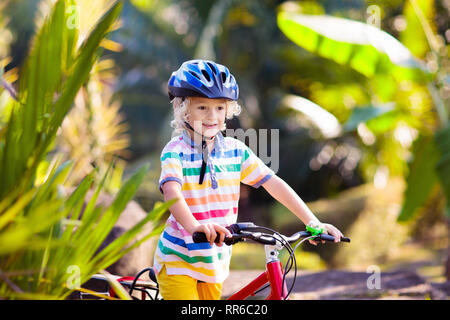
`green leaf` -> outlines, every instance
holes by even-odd
[[[100,56],[99,47],[101,42],[111,29],[112,25],[119,16],[122,6],[122,2],[118,2],[107,11],[82,45],[78,51],[78,55],[76,58],[65,83],[62,94],[56,102],[54,107],[55,111],[50,123],[51,125],[49,133],[53,137],[69,110],[78,90],[87,80],[96,59]]]
[[[19,108],[21,124],[20,125],[22,143],[20,144],[21,154],[23,160],[19,160],[20,166],[24,169],[28,159],[33,154],[38,135],[42,130],[43,124],[46,119],[45,114],[49,113],[53,98],[60,84],[62,75],[61,65],[64,40],[64,33],[66,29],[65,22],[65,1],[59,0],[54,6],[50,15],[44,22],[36,37],[33,40],[32,48],[28,57],[25,63],[24,70],[20,76],[19,100],[23,102],[23,107]]]
[[[434,21],[435,19],[435,15],[434,0],[415,0],[416,4],[412,4],[412,1],[406,1],[403,10],[403,16],[405,20],[406,28],[399,34],[401,42],[417,57],[424,58],[426,55],[432,48],[430,48],[424,28],[421,22],[421,17],[417,16],[421,14],[428,24],[431,24],[431,28],[435,30],[436,28]]]
[[[22,212],[32,199],[35,193],[35,190],[31,190],[22,196],[11,206],[3,213],[0,216],[0,230],[6,226],[7,224],[11,223],[18,214]],[[7,200],[6,197],[5,200]]]
[[[57,185],[61,185],[67,177],[71,169],[72,169],[73,161],[67,161],[58,167],[59,161],[58,159],[54,164],[54,165],[47,179],[44,184],[39,187],[38,191],[35,196],[28,209],[28,210],[32,210],[35,204],[39,204],[46,200],[50,200],[55,194]],[[61,159],[61,157],[58,158]]]
[[[59,95],[63,81],[63,62],[72,60],[64,55],[73,55],[73,49],[76,44],[75,31],[67,29],[66,18],[66,1],[60,0],[55,3],[50,14],[44,21],[33,40],[30,52],[26,59],[19,78],[19,86],[18,101],[14,103],[5,136],[7,142],[4,149],[0,154],[0,176],[2,176],[0,187],[0,198],[9,192],[16,182],[21,180],[30,181],[34,177],[34,172],[56,133],[56,130],[49,134],[44,132],[47,127],[45,124],[53,117],[53,99]],[[70,88],[76,92],[79,88]],[[68,1],[69,5],[74,1]]]
[[[128,203],[133,197],[148,171],[149,165],[147,164],[142,167],[122,186],[111,205],[104,212],[101,220],[99,220],[95,227],[95,232],[91,232],[84,237],[83,238],[83,242],[79,244],[81,253],[88,260],[93,256],[109,233],[114,226],[116,222]]]
[[[26,215],[26,218],[19,219],[15,219],[14,223],[6,230],[0,233],[0,243],[3,243],[0,247],[0,255],[3,255],[20,250],[28,250],[45,248],[47,245],[47,239],[37,234],[44,231],[61,219],[65,212],[61,209],[63,205],[63,200],[54,200],[50,202],[44,202]]]
[[[147,216],[134,226],[111,243],[96,256],[93,263],[97,263],[102,260],[109,261],[113,258],[117,259],[117,256],[120,252],[124,246],[127,243],[138,235],[144,225],[151,221],[155,221],[160,218],[162,214],[168,210],[176,201],[176,199],[173,199],[159,206],[150,212]],[[98,268],[102,269],[109,266],[109,262],[104,265],[100,265]],[[154,236],[154,231],[150,234]]]
[[[43,254],[42,261],[40,269],[38,278],[38,282],[41,282],[46,268],[48,264],[49,257],[49,253],[52,246],[52,241],[55,225],[53,225],[50,227],[50,231],[48,235],[47,244],[44,250]]]
[[[79,265],[84,278],[99,270],[91,269],[91,259],[142,181],[148,167],[142,169],[120,189],[112,205],[107,208],[96,206],[96,196],[88,205],[88,219],[79,221],[79,214],[83,207],[85,197],[93,182],[93,173],[89,176],[67,197],[62,197],[57,188],[65,179],[71,167],[70,162],[60,165],[56,162],[44,183],[36,188],[34,184],[37,167],[52,146],[56,133],[73,102],[75,95],[88,78],[93,65],[100,54],[100,44],[119,15],[123,3],[118,2],[102,17],[81,47],[77,50],[77,28],[67,28],[67,7],[76,4],[75,0],[60,0],[55,2],[52,11],[33,40],[32,50],[20,77],[20,100],[13,102],[7,125],[0,135],[0,238],[0,269],[4,272],[25,270],[30,277],[19,276],[12,279],[21,288],[30,292],[22,293],[20,297],[62,297],[67,294],[68,288],[64,286],[68,276],[66,271],[68,265]],[[126,243],[131,241],[139,226],[122,239],[120,244],[128,250],[134,246]],[[20,296],[0,283],[0,297]],[[125,251],[117,245],[113,251],[119,250],[118,255],[107,254],[108,261],[116,261]],[[100,184],[97,194],[104,185]]]
[[[96,206],[98,197],[100,193],[104,186],[108,176],[113,166],[113,162],[111,162],[102,179],[96,188],[93,194],[89,200],[83,212],[81,219],[81,225],[73,235],[72,242],[78,246],[84,243],[85,246],[85,239],[92,233],[95,226],[96,221],[98,221],[102,215],[103,209],[101,206]]]
[[[436,132],[435,137],[436,146],[440,153],[440,157],[436,165],[437,172],[444,194],[446,198],[446,216],[450,218],[450,155],[450,126],[448,126]]]
[[[66,207],[71,210],[71,214],[70,219],[66,224],[66,228],[62,236],[62,241],[67,241],[71,238],[73,229],[75,225],[75,222],[78,222],[79,216],[84,203],[84,199],[89,189],[92,185],[94,180],[91,174],[82,180],[82,181],[78,186],[72,193],[66,202]]]
[[[378,118],[383,115],[395,109],[391,103],[386,105],[378,106],[368,105],[370,106],[357,107],[353,108],[352,112],[349,118],[344,125],[344,129],[347,131],[351,131],[356,129],[360,123],[365,123],[371,120]]]
[[[406,47],[389,34],[371,25],[356,21],[324,15],[308,15],[283,11],[279,11],[277,19],[278,25],[282,32],[292,41],[303,48],[324,58],[330,59],[342,65],[346,65],[368,77],[373,77],[379,74],[387,74],[392,73],[398,80],[407,79],[423,80],[423,77],[430,75],[419,61],[415,59]]]
[[[407,221],[413,218],[418,208],[424,205],[432,189],[438,181],[435,169],[436,164],[439,158],[439,154],[432,136],[425,136],[421,135],[414,143],[412,152],[413,156],[412,160],[409,164],[409,173],[406,180],[406,189],[404,193],[404,200],[401,212],[397,219],[399,221]]]
[[[12,112],[6,128],[5,139],[5,143],[2,147],[2,156],[0,166],[0,175],[3,179],[0,179],[0,199],[2,199],[6,194],[10,192],[12,186],[15,182],[18,175],[18,171],[22,169],[23,164],[23,159],[19,158],[18,154],[20,153],[20,142],[19,144],[21,133],[20,124],[20,120],[17,114],[16,110],[19,106],[19,102],[14,102]]]
[[[95,208],[98,197],[100,193],[103,188],[108,175],[114,163],[111,162],[101,181],[97,186],[92,196],[87,204],[85,210],[84,208],[83,214],[81,218],[82,226],[78,232],[79,238],[83,237],[85,232],[89,232],[88,229],[93,221],[95,221],[98,216],[95,213]]]
[[[100,263],[98,267],[97,268],[102,266],[106,268],[108,266],[109,266],[125,255],[132,250],[138,247],[143,243],[151,238],[160,234],[164,229],[164,225],[161,225],[153,230],[153,231],[144,237],[134,243],[130,246],[123,250],[110,253],[110,255],[104,258]]]
[[[414,120],[412,117],[398,109],[395,109],[384,114],[376,118],[372,119],[367,122],[367,126],[369,130],[375,134],[382,134],[391,131],[395,129],[398,122],[401,120],[406,121],[404,122],[409,123],[411,119]]]
[[[73,15],[80,15],[77,11],[73,12],[73,10],[78,10],[75,0],[67,0],[67,9],[71,10],[66,10],[66,14],[68,14],[65,21],[67,28],[64,34],[64,42],[65,46],[63,48],[64,51],[63,58],[66,57],[62,62],[62,69],[64,73],[67,73],[71,66],[75,57],[76,52],[76,48],[79,36],[79,28],[70,25],[71,20],[67,20],[73,18]]]

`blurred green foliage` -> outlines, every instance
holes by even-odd
[[[0,72],[2,83],[0,94],[8,94],[6,98],[1,100],[2,125],[0,133],[0,298],[5,299],[63,299],[96,273],[100,272],[160,231],[156,229],[136,241],[137,236],[148,222],[158,220],[173,202],[158,205],[143,219],[105,247],[101,246],[127,205],[132,199],[148,171],[148,165],[141,167],[119,188],[110,204],[103,206],[97,205],[96,201],[105,184],[113,166],[112,161],[100,181],[96,182],[94,169],[74,186],[67,183],[67,178],[73,167],[73,161],[62,162],[63,154],[50,155],[57,132],[68,113],[78,91],[88,80],[91,70],[101,54],[100,47],[120,13],[122,5],[116,2],[92,23],[92,28],[79,43],[79,29],[69,24],[75,2],[68,0],[60,0],[51,4],[39,23],[30,50],[19,73],[18,88],[16,93]],[[95,190],[90,200],[84,199],[91,188]]]

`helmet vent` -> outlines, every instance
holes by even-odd
[[[194,72],[193,71],[189,71],[190,74],[200,80],[201,80],[199,76]]]
[[[201,71],[203,75],[209,83],[210,80],[211,82],[211,79],[209,75],[206,71],[207,70],[202,69]]]
[[[214,74],[217,74],[216,68],[214,67],[212,63],[208,62],[207,63],[207,64],[210,68]]]

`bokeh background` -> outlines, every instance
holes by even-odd
[[[99,181],[111,162],[115,160],[114,173],[104,190],[113,195],[133,173],[146,162],[150,167],[134,198],[147,213],[163,199],[158,189],[160,152],[171,136],[172,111],[167,96],[167,80],[183,61],[195,58],[211,59],[229,67],[239,83],[242,114],[226,123],[228,128],[279,130],[279,176],[291,186],[322,221],[334,224],[353,240],[350,245],[313,247],[307,245],[298,252],[298,266],[308,270],[343,269],[364,271],[369,265],[379,265],[382,270],[413,269],[434,281],[443,282],[450,278],[448,255],[448,214],[450,137],[448,122],[450,86],[448,51],[450,36],[449,16],[450,2],[446,0],[414,0],[284,1],[220,0],[215,1],[125,0],[115,28],[102,43],[103,51],[91,70],[89,79],[76,96],[40,169],[45,172],[55,154],[74,161],[74,166],[65,183],[69,186],[78,186],[84,177],[96,169],[95,181]],[[6,100],[17,90],[21,72],[40,25],[50,12],[54,1],[40,0],[2,0],[0,7],[0,62],[4,69],[0,99]],[[288,234],[304,227],[288,210],[271,198],[263,188],[255,189],[242,185],[238,221],[252,221]],[[114,1],[81,1],[75,1],[77,14],[70,22],[79,30],[81,42]],[[244,244],[234,248],[232,270],[264,268],[264,249]],[[7,116],[0,117],[0,128],[6,126]],[[7,114],[5,102],[0,112]]]

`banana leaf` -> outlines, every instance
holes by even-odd
[[[439,150],[440,156],[439,160],[437,161],[436,168],[437,173],[442,189],[446,199],[446,209],[445,213],[448,218],[450,218],[450,126],[448,126],[436,132],[435,137],[435,141],[437,149]]]
[[[412,153],[412,159],[408,165],[409,172],[406,181],[406,187],[404,195],[403,207],[397,219],[398,221],[403,222],[412,219],[420,207],[424,205],[429,196],[432,189],[438,182],[438,177],[436,173],[435,166],[439,159],[439,153],[433,138],[433,136],[428,136],[420,135],[414,143]]]
[[[425,58],[426,54],[432,49],[429,44],[424,26],[422,25],[423,21],[421,22],[422,17],[430,27],[431,30],[436,30],[435,17],[435,0],[415,0],[413,1],[406,1],[403,10],[403,14],[406,24],[406,28],[399,33],[399,37],[402,43],[416,56],[420,58]]]
[[[330,139],[338,136],[342,133],[342,129],[338,121],[335,116],[320,106],[309,100],[305,98],[299,96],[293,95],[287,95],[281,100],[281,105],[292,109],[298,112],[303,117],[308,120],[308,123],[314,128],[318,129],[323,137]]]
[[[280,29],[289,39],[301,47],[324,58],[330,59],[342,65],[346,65],[368,77],[373,77],[379,74],[392,74],[399,80],[407,79],[411,80],[422,81],[430,75],[425,66],[412,55],[408,49],[391,35],[371,25],[356,21],[324,15],[308,15],[284,11],[280,11],[277,18],[277,22]]]
[[[344,129],[347,131],[351,131],[356,129],[360,123],[366,123],[371,121],[375,119],[379,119],[388,113],[394,110],[392,104],[386,104],[388,105],[376,106],[372,105],[353,108],[352,112],[349,118],[344,125]]]

